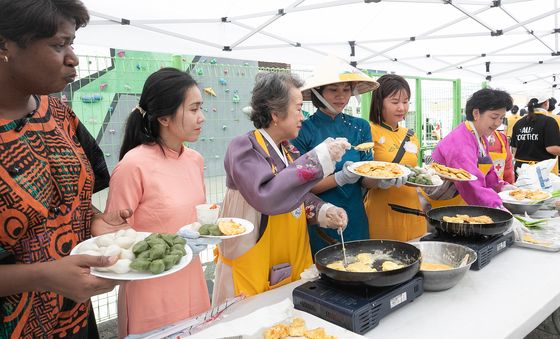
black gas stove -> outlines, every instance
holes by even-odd
[[[293,292],[293,303],[295,308],[312,314],[337,325],[359,334],[364,334],[378,325],[380,320],[392,312],[411,302],[423,293],[423,278],[418,275],[408,281],[395,286],[385,287],[373,287],[364,285],[356,286],[347,286],[336,283],[324,276],[320,279],[308,282],[295,288]]]
[[[513,232],[511,232],[504,234],[492,236],[484,236],[473,238],[469,238],[452,235],[441,232],[435,232],[437,233],[427,235],[420,239],[422,241],[440,241],[458,244],[469,247],[477,253],[477,259],[470,267],[471,270],[479,270],[490,263],[491,259],[497,255],[503,252],[508,248],[512,246],[515,237]]]

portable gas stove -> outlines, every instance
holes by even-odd
[[[295,308],[312,314],[337,325],[359,334],[364,334],[378,325],[381,318],[411,302],[423,293],[423,278],[418,275],[408,281],[395,286],[385,287],[373,287],[365,285],[356,286],[342,285],[323,275],[320,279],[308,282],[295,288],[293,292],[293,303]]]
[[[506,250],[508,248],[512,246],[515,237],[513,232],[504,233],[506,234],[485,237],[469,238],[452,235],[440,232],[437,232],[432,234],[427,235],[420,239],[420,241],[440,241],[458,244],[469,247],[477,253],[477,259],[470,267],[471,270],[479,270],[489,264],[492,258]]]

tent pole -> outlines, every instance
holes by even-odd
[[[422,166],[424,156],[423,139],[422,126],[424,121],[422,111],[422,80],[419,78],[415,78],[415,117],[416,115],[415,124],[416,134],[419,135],[418,139],[420,152],[418,152],[418,156],[417,161],[418,166]],[[426,128],[427,131],[427,125]]]

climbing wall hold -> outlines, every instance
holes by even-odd
[[[208,95],[210,95],[215,97],[217,96],[216,93],[212,87],[206,87],[202,90]]]

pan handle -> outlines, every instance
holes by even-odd
[[[419,210],[394,204],[389,203],[388,205],[389,205],[392,210],[402,213],[411,214],[419,216],[423,216],[426,217],[426,214],[423,212]]]

